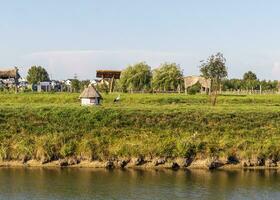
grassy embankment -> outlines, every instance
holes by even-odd
[[[98,107],[81,107],[78,98],[78,94],[8,94],[0,93],[0,160],[19,160],[26,159],[51,160],[73,156],[79,156],[86,159],[105,159],[117,157],[136,157],[140,156],[165,157],[209,157],[218,156],[222,157],[235,156],[239,158],[247,158],[256,157],[280,159],[280,96],[276,95],[266,96],[221,96],[218,100],[218,106],[212,108],[208,102],[208,97],[203,95],[189,96],[182,94],[121,94],[121,103],[115,104],[111,103],[116,94],[104,95],[103,105]]]

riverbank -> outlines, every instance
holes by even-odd
[[[0,159],[3,166],[14,165],[11,163],[22,163],[17,165],[59,166],[63,165],[72,166],[87,162],[94,167],[94,165],[104,167],[108,165],[117,168],[116,162],[122,158],[130,158],[124,167],[150,167],[179,168],[193,167],[202,168],[231,167],[277,167],[280,160],[280,96],[276,95],[248,96],[220,96],[217,107],[212,107],[207,101],[209,97],[204,95],[192,96],[181,94],[122,94],[122,101],[114,105],[113,98],[116,94],[104,95],[104,101],[101,107],[80,107],[77,94],[0,94]],[[179,164],[174,160],[183,159],[186,164]],[[155,163],[157,158],[164,159],[164,163]],[[141,164],[133,164],[133,160],[143,160]]]
[[[107,161],[95,160],[91,161],[87,160],[79,160],[79,158],[66,158],[44,163],[44,162],[36,160],[20,161],[15,160],[13,161],[0,161],[0,167],[47,167],[45,168],[52,167],[59,168],[63,167],[74,168],[95,168],[118,169],[175,169],[173,170],[182,169],[204,169],[208,170],[219,169],[280,169],[280,163],[272,160],[262,160],[258,159],[244,160],[233,160],[233,158],[223,159],[196,159],[192,160],[184,158],[126,158],[106,160]]]

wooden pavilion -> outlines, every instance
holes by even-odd
[[[96,72],[96,76],[97,78],[101,78],[104,82],[105,80],[109,82],[109,89],[110,93],[113,92],[114,88],[115,81],[116,79],[120,79],[121,73],[121,71],[117,70],[97,70]]]

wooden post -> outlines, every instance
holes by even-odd
[[[111,94],[113,92],[114,82],[114,76],[113,76],[110,81],[110,89],[109,90]]]

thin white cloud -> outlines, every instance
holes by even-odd
[[[272,77],[275,79],[279,79],[280,75],[280,62],[274,62],[272,70]]]
[[[75,73],[81,78],[87,78],[91,79],[95,77],[96,69],[116,69],[120,70],[125,68],[127,65],[135,63],[141,61],[145,61],[154,68],[155,67],[159,66],[160,63],[167,62],[175,62],[181,64],[182,68],[187,67],[183,65],[186,64],[186,60],[200,60],[195,58],[191,55],[184,53],[170,52],[138,51],[131,51],[127,50],[121,51],[88,50],[87,50],[79,50],[75,51],[58,51],[38,52],[27,55],[22,58],[26,63],[34,64],[38,65],[42,65],[47,68],[52,77],[60,79],[72,77]],[[193,73],[197,73],[198,70],[193,66]]]

